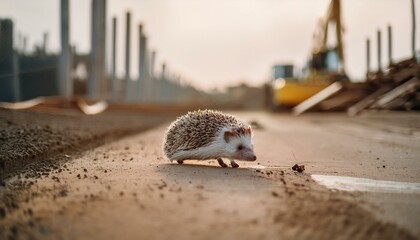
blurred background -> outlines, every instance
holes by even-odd
[[[415,27],[420,21],[415,15],[419,5],[413,0],[384,0],[380,1],[346,0],[276,0],[230,0],[226,1],[184,0],[135,1],[131,0],[60,0],[27,1],[21,0],[0,0],[0,102],[18,102],[33,99],[40,96],[60,96],[68,100],[79,98],[98,100],[108,100],[113,103],[182,105],[242,109],[293,109],[298,114],[309,109],[322,110],[347,110],[368,97],[371,101],[364,108],[401,109],[408,110],[417,109],[419,101],[418,79],[411,81],[414,76],[418,76],[418,48],[420,41],[416,34]],[[375,101],[407,82],[403,92],[381,105],[373,102],[372,93]],[[300,108],[295,108],[323,90],[324,94]],[[411,73],[400,77],[402,69]]]

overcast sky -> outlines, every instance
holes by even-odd
[[[128,9],[132,14],[132,78],[137,77],[137,24],[142,22],[149,41],[150,48],[157,50],[158,57],[156,71],[160,71],[160,65],[164,60],[172,73],[180,74],[186,80],[204,89],[219,88],[241,82],[257,85],[269,79],[270,67],[276,63],[292,63],[301,68],[310,53],[313,32],[317,21],[326,11],[330,0],[107,0],[108,47],[110,43],[111,18],[115,16],[118,20],[118,59],[117,66],[119,75],[124,75],[124,35],[125,13]],[[372,39],[373,58],[372,67],[377,68],[376,53],[376,30],[383,30],[383,65],[387,64],[387,48],[386,29],[389,24],[393,27],[393,53],[396,60],[409,56],[411,47],[411,17],[410,0],[342,0],[342,13],[345,30],[344,39],[347,71],[352,79],[362,79],[366,71],[365,44],[367,36]],[[14,29],[29,37],[29,47],[42,41],[42,34],[47,31],[50,33],[49,51],[59,51],[59,0],[0,0],[0,18],[12,18],[16,24]],[[88,52],[90,48],[90,23],[91,0],[70,0],[71,10],[71,43],[75,45],[79,52]],[[417,10],[417,31],[420,31],[420,12]],[[420,49],[420,37],[417,33],[416,46]],[[416,0],[417,9],[420,9],[420,1]]]

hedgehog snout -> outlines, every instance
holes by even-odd
[[[249,161],[256,161],[257,159],[257,158],[253,151],[252,150],[244,154],[244,160]]]

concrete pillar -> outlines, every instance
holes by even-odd
[[[126,39],[125,58],[125,81],[124,85],[125,85],[124,97],[127,102],[129,99],[129,94],[131,85],[130,72],[130,27],[131,16],[130,12],[127,12],[126,15]]]
[[[70,78],[71,66],[71,61],[69,40],[70,38],[69,4],[69,0],[61,0],[61,6],[60,4],[61,12],[61,52],[60,56],[59,77],[59,84],[58,84],[60,91],[60,95],[68,99],[72,98],[73,92],[73,83]]]
[[[116,74],[116,37],[117,25],[117,21],[116,17],[114,17],[112,23],[112,52],[111,79],[111,97],[113,102],[117,101],[118,97],[118,84]]]
[[[89,75],[87,88],[88,95],[93,98],[103,97],[106,89],[106,75],[105,71],[106,48],[106,0],[92,0],[91,39],[90,67],[89,71]]]

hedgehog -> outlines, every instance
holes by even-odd
[[[172,122],[165,133],[163,141],[163,151],[166,158],[171,161],[176,161],[180,164],[183,164],[184,160],[201,160],[216,159],[221,167],[228,167],[222,158],[226,158],[230,160],[231,166],[235,168],[240,167],[234,160],[249,161],[256,161],[257,157],[254,153],[252,141],[252,131],[251,126],[240,121],[231,115],[212,110],[200,110],[189,112]]]

